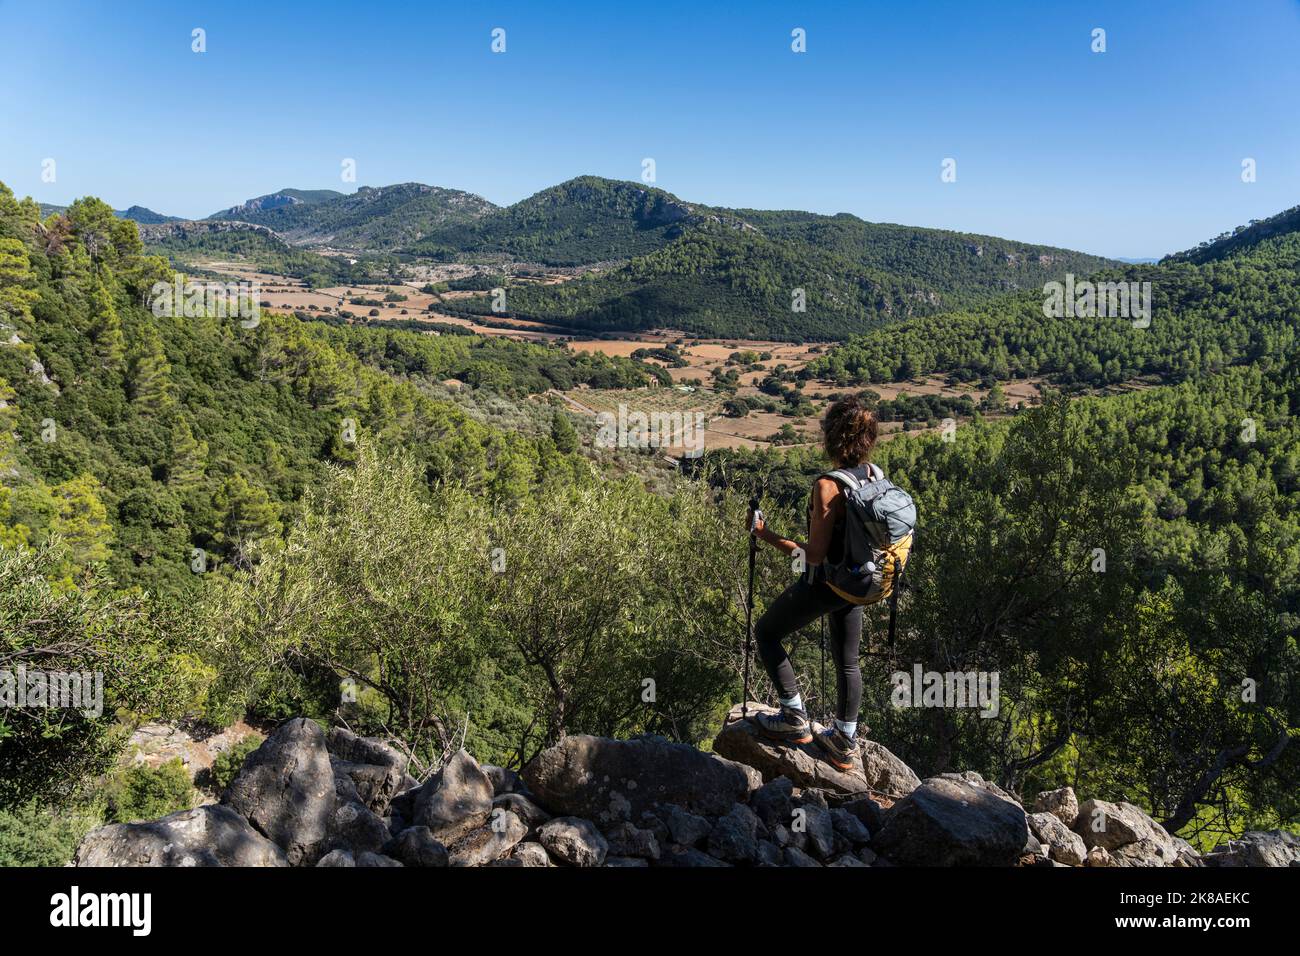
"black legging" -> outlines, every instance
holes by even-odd
[[[794,670],[782,642],[784,638],[826,614],[829,618],[828,638],[835,666],[837,695],[836,716],[841,721],[857,721],[861,705],[862,690],[859,653],[864,609],[839,597],[824,583],[809,583],[802,577],[781,594],[758,621],[755,630],[758,651],[770,678],[783,699],[792,699],[798,692]]]

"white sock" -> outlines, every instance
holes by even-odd
[[[835,718],[835,725],[845,736],[851,739],[855,736],[857,721],[843,721]]]
[[[797,694],[792,698],[788,699],[779,699],[781,705],[787,708],[801,711],[804,709],[801,695]]]

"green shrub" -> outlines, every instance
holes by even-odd
[[[8,809],[0,809],[0,867],[54,867],[63,866],[70,862],[77,847],[86,833],[102,823],[102,808],[95,806],[61,810],[43,807],[33,802]]]
[[[143,765],[135,765],[121,772],[109,786],[109,817],[112,822],[129,822],[155,819],[193,806],[195,794],[189,774],[178,757],[154,768]]]
[[[248,756],[260,746],[261,740],[256,736],[250,734],[237,742],[230,748],[218,754],[214,761],[211,771],[214,785],[218,793],[224,792],[236,777]]]

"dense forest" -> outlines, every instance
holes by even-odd
[[[798,531],[810,476],[825,466],[811,450],[706,455],[697,474],[652,483],[594,447],[586,425],[543,401],[552,386],[636,387],[647,382],[645,366],[535,345],[265,316],[255,329],[225,318],[155,318],[144,297],[171,269],[143,249],[136,226],[89,198],[52,217],[0,190],[0,664],[105,669],[105,711],[0,711],[0,858],[60,863],[83,829],[102,819],[134,819],[119,763],[128,730],[142,720],[188,718],[216,726],[302,714],[406,740],[426,766],[463,742],[480,759],[517,767],[566,731],[625,736],[646,731],[700,744],[740,694],[747,496],[760,493],[776,528]],[[946,316],[915,316],[835,350],[848,385],[897,360],[952,375],[1053,374],[1072,385],[1097,342],[1112,343],[1118,370],[1164,376],[1170,383],[1116,397],[1068,398],[1058,390],[1012,420],[975,417],[952,435],[903,435],[881,446],[876,460],[920,501],[922,519],[896,648],[884,644],[882,608],[870,614],[863,718],[878,739],[923,774],[967,767],[1020,792],[1068,784],[1093,795],[1133,800],[1200,846],[1246,828],[1298,827],[1300,579],[1300,368],[1294,341],[1296,268],[1285,236],[1263,252],[1139,269],[1156,283],[1156,318],[1141,331],[1094,320],[1045,320],[1026,297]],[[889,672],[912,667],[1001,672],[1000,714],[888,706]],[[772,240],[715,222],[644,257],[700,256],[764,261]],[[760,608],[790,580],[790,565],[766,550],[759,565]],[[794,651],[809,705],[819,713],[813,634]],[[743,267],[704,296],[735,283],[744,297],[778,296]],[[1006,369],[979,359],[976,330]],[[52,834],[40,848],[4,834]],[[355,701],[339,694],[345,679],[360,687]]]
[[[1293,233],[1255,251],[1195,265],[1179,261],[1098,273],[1094,279],[1151,283],[1153,310],[1148,326],[1123,317],[1050,318],[1044,315],[1042,290],[1014,295],[974,310],[925,317],[864,333],[829,351],[803,370],[804,376],[826,378],[842,385],[900,381],[937,372],[955,381],[1002,380],[1043,375],[1062,385],[1096,386],[1127,382],[1143,375],[1174,382],[1240,364],[1272,363],[1295,351],[1300,310],[1300,287],[1296,282],[1300,261],[1300,234]]]

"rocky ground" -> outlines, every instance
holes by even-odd
[[[408,776],[406,759],[385,742],[298,719],[281,724],[252,755],[220,802],[148,822],[110,825],[89,833],[76,853],[79,866],[381,866],[644,867],[976,865],[1009,866],[1300,866],[1300,838],[1280,831],[1254,832],[1203,856],[1131,804],[1078,799],[1069,787],[1038,794],[1030,808],[974,772],[922,779],[880,744],[867,740],[860,764],[850,773],[838,773],[808,748],[775,746],[757,737],[736,707],[714,741],[714,754],[652,736],[622,741],[588,736],[567,736],[520,772],[478,764],[465,750],[457,753],[423,785]]]

